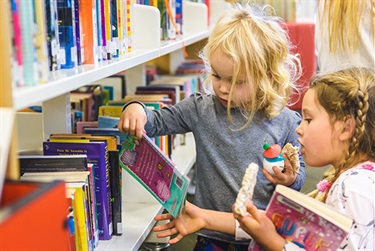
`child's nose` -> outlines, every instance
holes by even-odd
[[[220,84],[219,88],[222,93],[229,93],[230,89],[230,84],[225,81],[221,81]]]

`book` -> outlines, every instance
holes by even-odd
[[[54,172],[58,171],[60,172],[64,171],[68,172],[75,171],[87,171],[87,155],[53,155],[49,156],[41,155],[21,155],[19,158],[20,174],[22,175],[27,172],[32,172],[36,173],[41,172]]]
[[[19,1],[20,5],[20,25],[22,36],[22,45],[21,43],[22,48],[23,76],[24,86],[33,86],[38,83],[37,66],[37,57],[34,38],[35,36],[35,30],[34,28],[36,25],[34,21],[34,7],[32,1]]]
[[[39,83],[47,83],[49,79],[48,77],[49,71],[48,53],[47,51],[48,47],[47,43],[46,12],[46,7],[45,0],[34,0],[33,3],[35,13],[34,16],[35,23],[37,27],[35,34],[35,46],[37,54],[37,67],[38,77]]]
[[[108,135],[114,135],[118,137],[119,138],[120,146],[122,143],[125,139],[127,135],[127,133],[120,132],[118,128],[84,128],[84,133],[94,135],[99,135],[103,136]]]
[[[173,217],[177,217],[183,208],[185,203],[188,186],[190,182],[189,178],[178,170],[178,168],[166,154],[157,147],[151,139],[145,134],[140,140],[133,136],[128,135],[122,146],[120,154],[120,165],[148,191]]]
[[[78,134],[82,134],[84,130],[84,128],[97,128],[98,126],[98,121],[78,121],[76,124],[76,133]]]
[[[20,87],[24,85],[23,80],[23,71],[22,73],[23,68],[22,63],[23,65],[22,56],[22,37],[20,21],[20,5],[19,0],[11,0],[11,5],[12,29],[12,39],[13,43],[12,44],[13,54],[14,61],[12,65],[13,71],[13,75],[12,73],[13,80],[16,86]]]
[[[60,44],[59,40],[58,27],[57,4],[58,3],[54,0],[46,0],[46,26],[47,44],[49,63],[49,70],[51,71],[55,71],[60,69],[61,67],[61,59],[59,53]]]
[[[0,224],[1,250],[56,250],[56,246],[62,251],[70,251],[68,243],[68,238],[69,234],[66,225],[67,209],[65,184],[61,181],[56,181],[44,183],[20,181],[6,181],[4,184],[2,197],[0,207]],[[22,242],[20,239],[22,235]]]
[[[79,0],[75,0],[74,3],[74,10],[73,8],[74,14],[75,30],[76,34],[75,41],[76,39],[77,57],[77,65],[82,65],[82,64],[84,60],[84,39],[82,31],[82,25],[81,14],[82,14],[80,1]]]
[[[57,0],[58,20],[58,25],[60,48],[61,68],[72,68],[77,66],[77,51],[76,38],[75,19],[74,4],[74,0]]]
[[[43,144],[43,155],[65,155],[86,154],[88,163],[93,165],[94,180],[96,203],[96,207],[98,216],[99,234],[99,240],[107,240],[111,239],[113,230],[112,223],[112,215],[110,201],[111,196],[110,189],[108,158],[108,153],[107,142],[91,142],[87,143],[65,142],[55,142],[45,141]]]
[[[353,220],[347,216],[342,214],[325,204],[306,195],[285,186],[277,185],[274,193],[266,209],[266,214],[273,222],[279,234],[291,242],[295,243],[298,246],[307,250],[317,250],[322,251],[337,250],[342,241],[345,239],[352,225]],[[263,249],[256,245],[251,250],[261,250]]]
[[[83,49],[84,53],[84,59],[83,64],[95,64],[99,62],[99,53],[97,29],[96,3],[95,0],[80,0],[81,14],[82,31],[84,39]]]

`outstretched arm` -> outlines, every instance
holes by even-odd
[[[144,127],[147,121],[147,117],[144,108],[141,104],[137,102],[133,102],[126,105],[125,108],[122,113],[118,124],[118,129],[122,132],[128,132],[131,136],[135,136],[138,138],[142,138],[143,130],[144,132]]]
[[[170,220],[170,222],[166,224],[157,226],[153,228],[153,232],[159,232],[156,236],[160,238],[177,235],[169,241],[170,245],[176,243],[188,235],[196,232],[202,229],[207,229],[227,233],[234,235],[235,231],[235,220],[232,213],[209,210],[203,209],[196,206],[187,201],[186,204],[185,209],[177,218],[173,218],[169,213],[156,216],[155,219],[156,221],[165,220]]]

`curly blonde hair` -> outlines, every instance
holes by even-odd
[[[231,88],[229,96],[229,104],[239,76],[246,76],[246,82],[251,95],[251,99],[241,104],[240,108],[247,117],[247,123],[239,129],[241,129],[247,126],[251,121],[257,111],[263,111],[266,116],[270,119],[278,115],[287,104],[292,89],[297,87],[293,83],[301,76],[301,67],[299,57],[290,53],[291,46],[285,24],[281,18],[274,15],[274,11],[272,7],[268,5],[263,7],[249,4],[234,3],[219,19],[213,29],[208,39],[208,42],[199,54],[206,66],[207,76],[204,83],[205,87],[210,86],[211,80],[211,72],[210,59],[213,53],[218,50],[233,60],[234,68]],[[231,113],[231,107],[227,106],[228,119],[232,122]]]
[[[337,121],[344,121],[349,117],[354,119],[355,123],[355,130],[348,147],[345,159],[337,166],[334,166],[335,171],[325,179],[333,183],[345,171],[362,162],[369,160],[375,161],[375,71],[371,69],[356,67],[343,70],[326,74],[317,75],[311,80],[310,87],[315,91],[318,101],[326,111],[331,119],[332,124]],[[324,202],[326,199],[328,191],[321,193],[316,190],[308,195]]]

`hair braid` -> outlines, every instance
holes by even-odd
[[[369,159],[374,159],[374,138],[375,124],[373,120],[375,116],[374,105],[370,106],[370,102],[374,102],[373,100],[369,101],[370,98],[375,99],[375,72],[371,70],[363,68],[350,68],[345,70],[323,75],[317,75],[311,82],[310,87],[316,90],[319,102],[326,110],[332,119],[332,123],[339,121],[345,121],[350,115],[355,121],[355,128],[354,133],[349,143],[348,150],[345,156],[345,160],[335,167],[335,172],[328,175],[325,180],[334,183],[342,173],[359,163]],[[325,201],[329,191],[321,192],[315,190],[308,195],[321,201]]]

